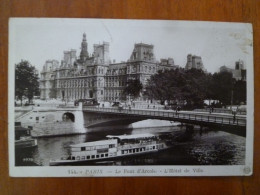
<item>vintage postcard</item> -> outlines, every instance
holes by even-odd
[[[10,177],[75,177],[154,176],[248,176],[253,174],[254,95],[253,70],[253,30],[251,24],[243,23],[149,20],[85,19],[10,18],[9,23],[9,162]]]

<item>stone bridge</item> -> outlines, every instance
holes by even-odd
[[[246,136],[246,115],[238,115],[234,118],[231,114],[223,113],[211,113],[206,112],[184,111],[177,112],[170,110],[134,109],[90,107],[83,107],[81,103],[78,107],[72,106],[59,106],[51,108],[43,108],[37,107],[26,113],[17,117],[15,121],[20,123],[25,127],[32,126],[35,131],[39,134],[36,135],[61,134],[80,133],[84,133],[93,129],[102,129],[112,127],[125,128],[132,123],[148,119],[155,119],[172,121],[190,124],[193,125],[198,125],[202,127],[210,127],[210,129],[214,129],[226,131],[239,135]]]
[[[135,122],[148,119],[156,119],[172,121],[190,124],[194,125],[198,125],[202,127],[209,127],[215,129],[221,130],[240,135],[246,136],[246,115],[238,115],[234,117],[232,114],[222,113],[197,112],[193,111],[183,111],[177,112],[170,110],[159,110],[137,109],[109,108],[87,107],[83,107],[84,119],[84,123],[85,127],[94,127],[103,125],[107,126],[120,124],[121,125],[125,124],[126,125]]]

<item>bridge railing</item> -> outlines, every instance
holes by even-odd
[[[219,116],[208,114],[192,113],[176,112],[172,111],[152,110],[144,110],[128,109],[108,108],[88,107],[83,110],[94,111],[110,113],[114,113],[131,115],[146,116],[161,117],[169,119],[170,118],[174,119],[178,119],[194,121],[209,122],[209,123],[226,124],[231,125],[246,126],[246,117],[238,116],[235,117],[231,115],[230,116],[224,115],[226,116]]]
[[[218,108],[214,108],[213,111],[213,113],[223,113],[232,114],[232,110],[228,109]],[[203,109],[196,109],[193,111],[202,112],[210,112],[210,108],[207,108]],[[246,111],[240,110],[238,110],[236,111],[238,115],[245,115],[247,114]]]

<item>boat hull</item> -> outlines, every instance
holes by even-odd
[[[60,160],[50,161],[49,165],[52,166],[63,166],[80,165],[90,165],[95,163],[95,167],[96,166],[98,162],[103,162],[105,163],[100,163],[100,165],[108,164],[112,164],[113,166],[114,162],[108,162],[114,160],[128,158],[132,156],[140,156],[142,155],[156,153],[165,150],[170,149],[168,148],[163,148],[165,149],[149,151],[139,153],[131,154],[122,155],[111,157],[103,158],[99,159],[85,160]]]

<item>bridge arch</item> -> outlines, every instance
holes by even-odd
[[[62,121],[67,122],[75,122],[75,118],[74,114],[70,112],[67,112],[63,114],[62,117]]]

